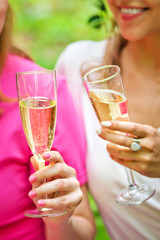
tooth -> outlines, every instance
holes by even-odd
[[[126,8],[121,8],[121,12],[123,13],[130,14],[135,14],[139,13],[143,11],[143,9],[137,9],[131,8],[133,9],[129,8],[128,9]]]

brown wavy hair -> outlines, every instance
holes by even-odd
[[[122,50],[127,44],[127,40],[123,38],[120,34],[119,32],[118,34],[117,34],[108,40],[103,61],[103,65],[117,65],[121,67],[120,57],[121,55]]]
[[[5,64],[6,59],[8,54],[11,53],[31,60],[31,59],[26,53],[14,46],[13,46],[12,42],[13,28],[13,12],[11,7],[8,3],[8,8],[7,10],[6,17],[3,29],[1,34],[0,35],[0,73],[1,73]],[[12,102],[16,100],[11,98],[10,98],[4,95],[2,91],[0,89],[0,101],[8,102]],[[2,112],[0,109],[0,113]]]
[[[11,42],[12,30],[13,16],[12,11],[10,6],[8,6],[8,8],[5,21],[4,26],[2,32],[0,36],[0,70],[1,72],[4,65],[7,55],[9,51],[10,45],[11,47]]]
[[[104,17],[103,24],[101,25],[105,28],[107,39],[107,43],[105,51],[104,58],[97,61],[97,63],[95,59],[89,60],[91,61],[86,61],[82,63],[80,71],[82,76],[87,72],[92,69],[92,68],[97,67],[104,65],[117,65],[121,67],[120,57],[121,55],[122,49],[127,45],[128,41],[122,37],[122,36],[119,31],[118,25],[113,16],[110,12],[109,7],[107,7],[105,11],[106,13]]]
[[[127,44],[128,41],[121,36],[123,35],[120,34],[118,26],[112,14],[111,13],[111,17],[108,18],[109,23],[105,23],[108,24],[109,24],[110,27],[108,31],[106,28],[108,38],[108,42],[107,44],[105,53],[104,58],[103,64],[111,64],[120,66],[121,65],[120,61],[120,57],[122,50]],[[109,8],[108,6],[108,11],[110,11]]]

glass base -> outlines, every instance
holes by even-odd
[[[123,205],[137,205],[142,203],[146,201],[150,198],[155,194],[155,189],[151,187],[144,185],[138,186],[135,184],[136,185],[131,185],[127,188],[125,189],[117,196],[116,201],[117,202]]]
[[[56,217],[61,216],[66,214],[66,211],[59,212],[61,211],[59,210],[58,210],[47,208],[43,208],[39,210],[38,209],[28,210],[24,212],[24,215],[28,217],[36,218],[49,217]]]

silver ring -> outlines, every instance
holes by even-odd
[[[133,140],[130,146],[130,149],[133,151],[139,151],[141,149],[140,140],[139,138],[133,138]]]

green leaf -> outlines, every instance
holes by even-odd
[[[93,27],[98,29],[102,26],[103,22],[103,17],[97,14],[98,15],[94,15],[92,16],[88,19],[88,23],[92,25]]]
[[[106,12],[106,8],[104,3],[103,0],[98,0],[96,4],[97,7],[102,11]]]

